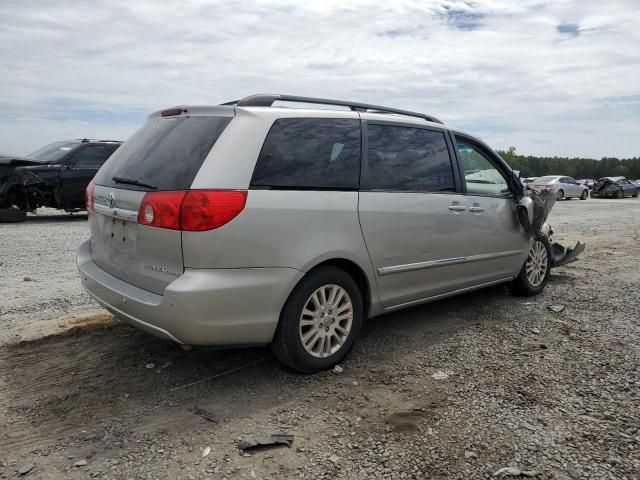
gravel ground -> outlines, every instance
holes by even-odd
[[[74,278],[73,248],[86,234],[86,222],[60,218],[2,227],[2,298],[0,304],[4,345],[0,349],[0,478],[14,478],[21,466],[34,465],[27,477],[37,479],[89,478],[122,479],[186,478],[191,479],[320,479],[476,479],[491,478],[505,466],[537,479],[640,479],[640,290],[637,286],[640,275],[640,201],[614,200],[565,201],[556,205],[550,219],[560,241],[588,243],[580,261],[554,271],[545,293],[533,298],[514,297],[502,286],[391,314],[367,322],[360,340],[339,374],[327,372],[312,376],[297,375],[280,366],[266,348],[221,351],[201,349],[188,352],[119,323],[99,312],[81,292]],[[294,446],[241,455],[237,439],[273,433],[293,433]],[[553,303],[567,306],[560,314],[547,309]],[[205,421],[196,407],[211,413]],[[23,276],[33,277],[36,282],[23,282]]]
[[[25,223],[0,225],[0,320],[2,327],[0,331],[0,345],[12,341],[36,338],[51,333],[50,329],[58,325],[59,320],[73,316],[96,312],[97,306],[81,287],[75,267],[75,252],[78,245],[89,236],[86,214],[68,215],[52,209],[40,209],[37,215],[30,215]]]

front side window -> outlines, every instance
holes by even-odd
[[[75,166],[101,166],[111,154],[111,150],[102,145],[91,145],[83,148],[75,154],[71,161]]]
[[[357,189],[359,184],[360,162],[360,121],[355,119],[307,118],[286,118],[276,120],[269,132],[258,158],[251,182],[252,187],[320,189]]]
[[[443,131],[432,130],[400,126],[369,124],[367,128],[368,146],[368,162],[371,190],[390,190],[416,192],[432,192],[455,191],[452,165]]]
[[[487,195],[501,195],[509,192],[508,183],[503,175],[493,164],[482,150],[468,142],[462,140],[457,142],[457,146],[462,163],[468,193],[472,194]]]

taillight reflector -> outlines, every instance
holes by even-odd
[[[148,192],[141,202],[138,213],[138,224],[177,230],[194,231],[203,231],[215,229],[227,223],[237,216],[245,207],[247,195],[247,191],[237,190],[190,190],[186,191],[172,191]]]
[[[85,191],[85,202],[87,211],[94,211],[95,200],[94,199],[95,184],[92,180],[88,185]]]

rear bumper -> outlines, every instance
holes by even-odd
[[[291,291],[305,273],[298,270],[286,268],[200,269],[188,269],[178,278],[166,287],[163,296],[139,288],[117,278],[103,270],[92,261],[90,239],[81,244],[77,252],[77,264],[83,286],[89,294],[108,310],[125,321],[154,335],[180,343],[194,345],[218,345],[222,346],[267,344],[272,340],[282,307]]]

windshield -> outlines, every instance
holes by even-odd
[[[541,183],[547,182],[551,182],[557,179],[559,177],[555,176],[545,176],[537,179],[536,182],[543,182]]]
[[[64,156],[71,150],[79,144],[75,142],[54,142],[43,147],[28,155],[27,158],[34,160],[45,162],[54,162],[60,159]]]

